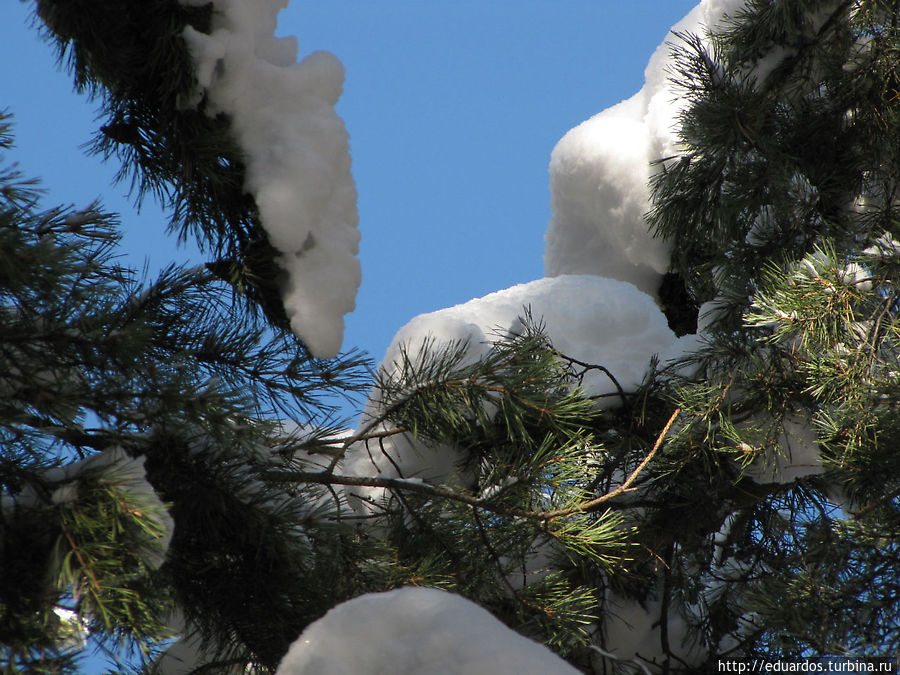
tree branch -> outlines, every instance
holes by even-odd
[[[330,485],[337,484],[351,486],[384,488],[394,490],[403,490],[459,502],[501,515],[540,521],[550,521],[593,510],[615,498],[634,489],[630,487],[660,449],[667,434],[681,412],[679,407],[673,413],[657,438],[652,449],[619,487],[601,496],[566,508],[547,511],[534,511],[508,508],[487,503],[481,498],[456,492],[452,490],[408,479],[390,478],[381,476],[369,477],[343,475],[332,473],[328,470],[321,472],[284,471],[278,470],[266,472],[265,477],[273,480]]]

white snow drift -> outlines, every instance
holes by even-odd
[[[459,341],[468,341],[470,354],[473,360],[488,353],[492,342],[512,333],[520,333],[526,308],[530,310],[535,321],[542,322],[554,348],[566,355],[588,363],[601,364],[611,371],[625,391],[632,391],[641,383],[653,354],[667,354],[678,340],[668,327],[665,317],[650,297],[629,283],[593,275],[567,275],[551,278],[544,278],[511,287],[459,305],[416,317],[398,331],[382,362],[382,367],[393,371],[400,359],[401,345],[412,353],[429,337],[438,345]],[[590,372],[582,386],[588,395],[609,394],[611,400],[602,406],[616,405],[616,388],[609,377],[599,372]]]
[[[364,672],[370,675],[468,675],[481,674],[504,675],[575,675],[577,671],[545,647],[514,632],[481,607],[459,596],[434,589],[407,587],[388,592],[364,595],[337,606],[318,621],[309,626],[291,647],[278,668],[275,675],[357,675]]]
[[[650,209],[648,181],[651,175],[651,162],[675,154],[677,146],[675,124],[684,104],[668,81],[667,67],[671,64],[670,47],[664,42],[656,49],[645,70],[645,84],[634,96],[601,112],[568,132],[553,150],[550,163],[551,204],[553,213],[545,237],[544,266],[547,277],[568,274],[593,274],[628,281],[647,293],[654,294],[670,262],[666,244],[651,236],[643,216]],[[733,14],[744,5],[744,0],[704,0],[671,29],[703,36],[705,27],[715,27],[725,13]]]
[[[344,73],[341,63],[330,52],[313,52],[297,64],[297,39],[274,37],[279,11],[287,5],[287,0],[214,0],[214,16],[209,36],[186,27],[184,36],[195,62],[198,85],[194,106],[205,93],[208,115],[227,114],[247,165],[245,189],[253,196],[259,209],[261,223],[274,247],[281,253],[277,263],[288,273],[282,297],[293,330],[316,357],[334,357],[340,350],[344,330],[343,315],[353,310],[361,276],[357,255],[359,239],[356,187],[352,177],[347,131],[334,108],[342,92]]]
[[[693,335],[678,339],[669,329],[665,318],[652,299],[629,283],[591,275],[568,275],[541,279],[490,294],[453,307],[418,316],[398,331],[379,368],[391,375],[402,361],[402,349],[413,359],[417,358],[426,340],[432,350],[461,341],[468,345],[467,358],[473,362],[488,353],[492,342],[522,330],[521,319],[529,308],[535,320],[543,322],[550,341],[557,350],[582,362],[601,365],[610,371],[625,392],[633,391],[641,382],[654,354],[665,360],[679,355],[696,343]],[[463,455],[452,446],[428,447],[406,435],[397,435],[366,446],[360,443],[349,452],[344,465],[345,472],[352,475],[418,478],[435,483],[452,483],[461,480],[455,471]],[[600,407],[618,406],[622,403],[615,383],[602,371],[590,371],[582,385],[586,394],[604,396],[597,401]],[[368,401],[360,423],[361,428],[382,413],[382,406],[375,393]],[[379,501],[385,492],[379,488],[353,488],[348,494]],[[359,507],[358,499],[350,502]]]
[[[72,503],[79,500],[79,484],[88,475],[101,478],[107,486],[117,491],[143,514],[159,531],[159,535],[155,536],[145,533],[143,545],[139,553],[146,565],[155,569],[163,563],[174,531],[174,522],[158,495],[147,480],[144,466],[145,456],[131,457],[122,448],[114,447],[81,460],[47,470],[42,473],[41,478],[52,490],[49,495],[51,504],[56,505]],[[0,519],[9,517],[18,509],[36,509],[49,507],[44,496],[40,496],[34,487],[28,486],[20,492],[12,494],[6,493],[0,495]]]

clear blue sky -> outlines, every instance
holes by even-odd
[[[332,51],[342,60],[348,74],[338,111],[349,129],[359,201],[363,277],[355,312],[348,316],[344,347],[359,346],[379,361],[395,332],[412,317],[543,276],[543,236],[549,216],[548,165],[551,149],[568,129],[640,89],[647,60],[668,29],[696,3],[692,0],[457,0],[296,0],[280,15],[279,34],[298,36],[301,56],[319,48]],[[47,207],[58,202],[83,206],[99,196],[108,210],[120,212],[126,233],[123,252],[131,265],[155,270],[174,260],[199,259],[190,247],[179,249],[165,230],[167,215],[150,201],[137,214],[127,196],[128,184],[111,185],[117,167],[85,155],[80,148],[97,129],[94,105],[73,93],[70,77],[58,69],[53,52],[28,22],[32,3],[6,0],[0,6],[0,107],[13,112],[17,145],[13,155],[27,175],[40,176],[48,193]]]

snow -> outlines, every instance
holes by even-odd
[[[806,476],[818,475],[824,472],[820,455],[818,441],[811,420],[795,416],[787,416],[782,423],[782,431],[778,437],[774,451],[765,453],[744,469],[743,474],[760,483],[768,483],[772,482],[785,484]]]
[[[752,66],[747,72],[747,77],[751,78],[756,88],[760,88],[764,85],[771,74],[786,60],[793,57],[797,54],[796,48],[787,47],[780,45],[776,45],[771,47],[769,51],[754,62]]]
[[[386,592],[364,595],[339,605],[308,627],[291,647],[278,668],[275,675],[356,675],[361,672],[373,675],[470,675],[478,673],[529,675],[576,675],[577,671],[545,647],[514,632],[481,607],[459,596],[435,589],[407,587]]]
[[[145,456],[131,457],[122,448],[111,448],[81,461],[73,463],[53,472],[60,471],[68,481],[77,482],[79,475],[88,472],[101,472],[105,481],[124,493],[131,504],[138,506],[143,516],[161,530],[162,534],[148,544],[141,553],[146,564],[153,568],[158,568],[163,562],[174,532],[174,522],[158,495],[147,480],[144,467]],[[55,502],[58,497],[56,491],[53,496]],[[58,489],[65,490],[68,486],[64,486]]]
[[[650,207],[651,162],[678,152],[675,126],[684,105],[668,82],[669,45],[663,42],[650,58],[640,92],[571,129],[553,149],[549,166],[552,213],[545,239],[545,277],[414,318],[397,332],[379,367],[386,376],[398,372],[405,357],[421,360],[424,349],[465,343],[465,362],[472,363],[489,352],[492,342],[521,330],[526,310],[543,325],[553,346],[567,356],[608,369],[626,393],[640,385],[654,354],[664,363],[696,348],[699,336],[675,337],[654,300],[661,277],[669,268],[669,245],[650,236],[644,216]],[[340,349],[343,314],[352,310],[359,281],[357,215],[346,131],[333,109],[342,88],[343,70],[335,57],[319,51],[296,64],[297,41],[273,37],[282,0],[214,0],[218,14],[211,36],[187,30],[185,36],[197,63],[199,90],[209,96],[209,113],[230,115],[237,138],[248,157],[247,186],[259,205],[261,219],[288,275],[284,299],[293,328],[316,356],[331,356]],[[360,597],[340,605],[305,630],[282,661],[276,675],[323,673],[575,673],[574,669],[543,647],[513,632],[480,607],[460,597],[434,589],[404,588]],[[343,474],[397,478],[416,484],[466,485],[472,479],[460,472],[464,451],[449,444],[428,446],[405,433],[352,443],[341,464]],[[659,626],[661,603],[653,598],[643,603],[608,593],[601,646],[614,660],[638,665],[662,656]],[[756,480],[785,482],[822,471],[815,436],[807,419],[790,418],[778,443],[787,453],[759,460],[744,471]],[[704,0],[672,29],[698,35],[743,8],[744,0]],[[668,619],[669,641],[676,655],[690,663],[702,659],[701,647],[690,640],[685,618],[672,609]],[[589,371],[582,385],[602,409],[621,404],[615,385],[604,372]],[[347,487],[348,503],[359,511],[375,514],[388,492],[380,488]],[[369,396],[356,433],[390,431],[379,419],[385,408],[376,391]],[[840,282],[862,288],[869,282],[866,268],[851,262],[839,272]],[[785,54],[774,49],[750,70],[761,83]],[[763,211],[747,237],[751,245],[763,241],[772,220]],[[714,300],[701,308],[701,334],[715,320],[722,307]],[[869,254],[889,257],[900,245],[886,236]],[[545,572],[547,550],[536,544],[531,575]],[[486,487],[480,496],[486,500],[504,488],[506,483]]]
[[[625,392],[631,392],[642,382],[652,357],[658,354],[663,361],[679,356],[694,344],[693,336],[679,339],[669,330],[665,318],[650,296],[626,282],[590,275],[564,275],[525,283],[452,307],[416,317],[397,332],[379,368],[386,374],[397,373],[404,350],[410,359],[420,359],[424,344],[436,349],[462,341],[467,343],[466,361],[471,363],[489,352],[493,341],[522,329],[521,319],[528,307],[535,321],[543,323],[552,345],[563,354],[587,363],[602,365],[612,373]],[[467,478],[459,474],[457,468],[465,457],[460,450],[450,445],[429,447],[403,433],[373,442],[355,444],[347,453],[343,468],[348,475],[418,477],[432,483],[466,483]],[[622,404],[615,385],[604,372],[589,371],[582,382],[587,395],[604,395],[596,401],[599,407],[606,408]],[[360,509],[359,497],[380,502],[386,493],[380,488],[354,487],[348,491],[351,504]],[[360,421],[360,429],[377,419],[384,410],[376,392],[372,392]]]
[[[86,621],[73,610],[57,605],[53,610],[58,626],[55,647],[61,654],[72,654],[82,651],[87,645],[87,640],[90,632]]]
[[[340,451],[345,441],[353,436],[354,430],[345,428],[320,427],[310,423],[299,423],[293,420],[283,419],[278,422],[279,441],[282,445],[282,452],[289,452],[292,461],[298,464],[305,471],[324,470],[330,463],[332,456]]]
[[[551,206],[553,214],[546,235],[545,272],[549,277],[564,274],[596,274],[632,282],[646,292],[653,294],[668,266],[668,252],[665,244],[651,236],[642,216],[649,208],[648,180],[651,160],[651,133],[639,117],[647,112],[640,99],[632,98],[592,118],[566,134],[552,152],[550,166]]]
[[[95,210],[90,209],[81,211],[74,211],[65,216],[63,222],[68,230],[77,232],[85,225],[102,219],[102,214]]]
[[[164,505],[146,478],[144,466],[145,456],[131,457],[122,448],[114,447],[82,460],[44,471],[41,477],[50,491],[50,504],[59,505],[75,502],[79,497],[78,483],[85,474],[101,475],[106,484],[120,491],[130,504],[136,506],[143,516],[160,530],[160,535],[147,541],[141,552],[144,562],[151,568],[158,568],[163,562],[174,531],[174,522]],[[44,497],[33,487],[28,486],[19,493],[2,495],[0,502],[0,516],[4,517],[18,508],[34,509],[48,506]]]
[[[734,591],[734,586],[729,587],[728,581],[738,581],[750,574],[759,575],[760,571],[744,558],[736,559],[733,543],[729,541],[735,521],[734,513],[724,517],[722,526],[711,536],[713,554],[712,569],[706,572],[695,570],[691,576],[701,575],[699,581],[702,585],[699,597],[686,604],[673,600],[669,607],[666,627],[668,644],[673,656],[684,666],[698,670],[709,654],[710,648],[699,643],[695,627],[699,621],[709,620],[710,606],[727,589]],[[660,624],[663,608],[657,593],[661,588],[651,589],[643,602],[624,596],[610,589],[606,590],[603,616],[602,643],[604,655],[623,668],[624,672],[649,672],[645,667],[652,664],[661,664],[667,659],[662,647]],[[740,617],[736,629],[720,638],[716,650],[721,654],[737,647],[739,638],[758,627],[753,624],[754,615],[749,612]]]
[[[872,288],[871,274],[865,267],[855,262],[850,262],[838,270],[838,278],[840,282],[846,285],[853,286],[860,292],[869,292]]]
[[[555,349],[567,356],[589,363],[602,365],[611,371],[626,392],[633,390],[641,383],[652,355],[665,353],[678,341],[652,298],[629,283],[592,275],[563,275],[520,284],[456,306],[416,317],[397,332],[380,366],[390,371],[397,369],[403,347],[413,357],[425,338],[431,338],[437,346],[463,340],[469,343],[469,355],[473,360],[488,353],[492,342],[502,336],[521,331],[521,320],[529,307],[535,322],[544,324],[547,335]],[[605,374],[591,371],[585,378],[583,388],[588,395],[615,394],[616,388]],[[606,408],[617,403],[613,397],[600,403]]]
[[[845,72],[852,72],[858,69],[861,64],[865,63],[873,45],[873,40],[872,36],[866,35],[859,35],[856,39],[849,51],[847,62],[842,67]],[[857,11],[858,8],[853,8],[851,12]]]
[[[259,209],[260,221],[274,247],[282,254],[276,260],[288,275],[281,294],[292,328],[317,358],[334,357],[341,349],[344,327],[343,316],[354,309],[361,273],[357,255],[359,239],[356,186],[352,177],[348,133],[334,108],[343,90],[344,68],[334,55],[318,50],[297,63],[297,39],[274,37],[279,11],[287,5],[286,0],[215,0],[211,35],[202,34],[188,27],[183,34],[194,60],[198,87],[194,99],[183,104],[196,106],[205,94],[207,115],[227,114],[246,162],[246,191],[252,194]]]
[[[458,475],[458,469],[465,457],[461,450],[449,444],[440,444],[436,446],[427,446],[406,434],[399,434],[374,441],[355,443],[349,448],[342,465],[345,474],[353,476],[376,476],[384,478],[417,478],[426,483],[437,484],[468,482],[466,477]],[[356,511],[368,515],[378,514],[381,510],[379,506],[389,497],[388,491],[382,488],[355,486],[346,488],[347,503]],[[381,425],[375,430],[383,430],[385,426]]]
[[[726,306],[718,299],[704,302],[700,307],[698,313],[698,334],[708,334],[716,322],[721,320]]]
[[[770,204],[761,208],[759,213],[754,220],[749,230],[745,236],[745,242],[752,246],[765,246],[771,238],[777,227],[777,221],[775,215],[774,209]]]
[[[565,355],[609,369],[626,392],[639,385],[654,354],[665,364],[697,348],[702,336],[675,337],[653,299],[662,275],[669,269],[668,247],[650,235],[643,215],[650,209],[648,184],[654,160],[677,152],[677,138],[673,129],[683,105],[666,82],[670,48],[664,44],[657,49],[645,70],[645,85],[637,94],[591,118],[566,134],[553,151],[550,164],[552,215],[546,236],[545,277],[413,319],[397,332],[379,368],[387,375],[398,372],[405,356],[415,363],[426,345],[431,348],[466,343],[464,362],[471,363],[487,353],[498,337],[519,331],[527,308],[544,327],[553,346]],[[404,624],[399,630],[391,618],[383,626],[368,617],[368,602],[377,617],[392,617],[390,594],[363,597],[341,606],[310,628],[292,648],[278,673],[282,675],[318,672],[327,663],[331,672],[445,672],[514,672],[522,668],[507,665],[454,670],[445,664],[429,671],[430,663],[403,661],[414,644],[418,660],[435,640],[467,642],[463,626],[455,627],[450,619],[435,626],[407,607],[400,611]],[[403,433],[351,447],[342,466],[347,475],[414,478],[436,484],[465,485],[470,478],[459,471],[463,451],[449,445],[429,447]],[[609,593],[602,628],[602,652],[618,664],[638,668],[663,656],[659,628],[661,603],[653,598],[644,603]],[[786,482],[821,471],[816,440],[807,420],[787,419],[780,441],[787,453],[752,465],[746,472],[759,480]],[[744,0],[704,0],[672,30],[697,33],[743,8]],[[686,619],[673,608],[668,617],[669,644],[676,656],[691,664],[704,659],[704,649],[694,641]],[[620,404],[613,384],[603,372],[591,371],[582,383],[587,395],[614,394],[597,399],[598,406],[608,408]],[[375,514],[388,492],[381,488],[348,488],[348,503],[367,514]],[[375,391],[368,399],[357,433],[377,421],[384,408]],[[704,333],[722,309],[715,300],[702,307],[700,333]],[[358,633],[376,632],[360,649],[345,657],[345,643],[358,644]],[[862,268],[849,267],[842,273],[847,283],[864,283]],[[544,568],[548,557],[537,547],[535,565]],[[491,652],[511,658],[517,653],[499,645]],[[488,486],[481,496],[488,497],[502,486]],[[762,230],[769,224],[762,213],[757,227]],[[375,610],[376,597],[384,609]]]
[[[885,233],[876,239],[873,245],[864,249],[863,253],[867,256],[875,257],[883,261],[888,261],[900,255],[900,243],[891,236],[890,233]]]
[[[478,498],[481,501],[488,501],[499,495],[508,488],[517,484],[518,482],[518,478],[514,476],[508,476],[498,483],[490,485],[483,489]]]
[[[603,647],[605,652],[613,656],[615,661],[636,664],[641,671],[640,666],[646,663],[661,662],[665,659],[659,630],[663,604],[658,599],[649,599],[644,603],[622,597],[612,591],[608,591],[604,609]],[[704,653],[690,638],[690,628],[685,618],[676,609],[669,609],[667,625],[670,648],[673,654],[687,665],[697,665],[703,661]]]
[[[817,250],[791,266],[791,278],[798,282],[805,282],[814,281],[823,285],[826,293],[834,293],[834,283],[852,287],[861,292],[867,292],[873,289],[873,284],[871,272],[866,266],[857,262],[848,262],[840,266],[834,266],[828,255],[823,250]],[[892,254],[891,241],[881,238],[876,241],[876,245],[866,248],[862,253],[867,256],[876,257],[887,261]]]
[[[650,209],[648,182],[652,172],[651,161],[675,154],[678,141],[673,127],[684,104],[668,82],[667,69],[671,63],[668,44],[664,42],[656,49],[645,70],[645,84],[634,96],[599,113],[568,132],[552,151],[549,169],[552,215],[545,237],[544,266],[547,277],[568,274],[594,274],[630,282],[648,294],[655,295],[662,275],[668,270],[669,256],[667,245],[650,234],[643,215]],[[702,34],[703,26],[716,26],[724,13],[733,14],[744,5],[743,0],[704,0],[673,27],[673,31]]]
[[[190,675],[202,672],[214,672],[218,675],[247,675],[250,671],[241,663],[223,665],[214,652],[205,650],[201,634],[197,631],[189,629],[182,612],[176,609],[169,617],[167,623],[172,632],[181,637],[166,648],[147,669],[148,675]]]
[[[203,665],[204,661],[208,660],[204,655],[202,649],[202,642],[198,637],[192,638],[181,638],[165,650],[157,659],[150,670],[151,675],[189,675],[197,670],[198,665]],[[233,674],[238,675],[236,669],[232,669]]]

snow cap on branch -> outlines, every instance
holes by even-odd
[[[397,332],[381,364],[381,368],[392,369],[399,361],[402,347],[412,356],[426,337],[433,338],[437,345],[467,340],[472,362],[488,352],[493,342],[508,334],[522,332],[521,320],[529,308],[535,322],[543,325],[554,348],[565,355],[590,364],[602,365],[610,371],[625,391],[632,391],[642,382],[652,355],[672,358],[678,341],[667,325],[666,319],[650,297],[629,283],[590,275],[564,275],[520,284],[459,305],[416,317]],[[608,376],[600,371],[591,371],[584,377],[583,388],[587,395],[613,394],[617,389]],[[617,404],[614,397],[599,401],[606,408]]]
[[[640,385],[655,354],[663,362],[676,358],[695,346],[695,336],[676,338],[652,298],[629,283],[590,275],[565,275],[521,284],[456,306],[417,316],[397,332],[379,368],[387,376],[400,370],[405,357],[412,361],[421,359],[421,349],[439,350],[455,343],[467,343],[463,363],[473,363],[489,353],[492,343],[523,330],[522,319],[529,309],[534,321],[542,325],[553,347],[564,355],[584,363],[604,367],[586,371],[581,387],[588,396],[598,396],[597,407],[608,408],[621,405],[620,386],[625,393],[633,391]],[[417,477],[435,483],[465,481],[465,477],[456,474],[463,457],[459,449],[447,444],[427,448],[406,433],[379,439],[377,443],[358,443],[351,448],[344,463],[344,471],[351,475],[401,477]],[[361,429],[381,415],[383,408],[376,389],[368,400],[360,422]],[[384,489],[355,487],[348,491],[353,505],[358,496],[378,502],[384,497]]]
[[[71,464],[60,470],[68,480],[77,481],[79,475],[85,472],[101,472],[105,481],[123,492],[131,504],[138,505],[143,516],[154,523],[161,533],[157,538],[148,541],[143,554],[146,564],[153,568],[158,568],[164,560],[174,532],[174,521],[153,487],[147,480],[144,466],[146,456],[132,457],[120,448],[112,448],[78,462]],[[58,492],[64,488],[59,488],[53,496],[58,499]]]
[[[343,315],[353,310],[361,273],[357,255],[359,239],[356,186],[352,177],[348,134],[334,107],[343,90],[344,69],[336,57],[324,51],[313,52],[297,64],[297,39],[274,37],[278,12],[288,4],[283,0],[215,0],[212,30],[208,35],[186,27],[184,37],[194,58],[198,87],[196,105],[205,94],[207,115],[227,114],[246,163],[245,190],[252,194],[259,209],[260,221],[272,244],[281,254],[277,261],[287,274],[281,294],[292,329],[316,357],[331,358],[339,352],[343,338]]]
[[[644,215],[650,209],[649,180],[653,161],[674,154],[677,140],[675,126],[684,102],[678,99],[668,81],[667,69],[671,62],[669,42],[665,42],[656,49],[645,70],[645,84],[634,96],[601,112],[568,132],[553,150],[549,167],[552,215],[545,237],[545,274],[550,277],[565,274],[594,274],[630,282],[647,293],[654,294],[669,265],[668,245],[650,234]],[[744,5],[744,0],[704,0],[673,27],[673,31],[703,35],[704,27],[717,25],[724,14],[732,14]]]
[[[355,675],[359,673],[404,673],[410,675],[460,675],[476,673],[516,673],[520,675],[574,675],[578,672],[544,646],[512,631],[484,609],[464,598],[437,589],[406,587],[383,593],[367,594],[339,605],[307,628],[293,644],[277,670],[275,675],[315,675],[326,672],[335,675]]]
[[[88,476],[98,477],[126,500],[130,509],[155,527],[158,532],[156,536],[146,533],[141,556],[146,565],[155,569],[163,563],[174,531],[174,521],[156,492],[147,480],[144,466],[145,456],[131,457],[122,448],[114,447],[84,459],[43,471],[40,477],[50,489],[49,502],[54,505],[70,504],[81,499],[80,484]],[[28,486],[17,494],[3,494],[0,500],[0,518],[10,517],[17,508],[34,509],[48,507],[46,500],[32,486]]]

